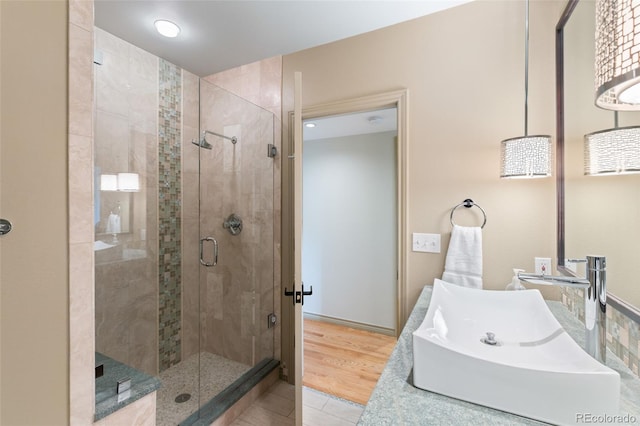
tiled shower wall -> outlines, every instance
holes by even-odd
[[[610,305],[607,305],[607,330],[606,335],[607,347],[630,368],[635,375],[639,377],[640,341],[640,325]],[[584,290],[565,288],[561,288],[561,293],[562,303],[584,323],[585,310]]]
[[[102,65],[94,65],[96,91],[95,114],[95,167],[101,173],[136,172],[140,178],[140,192],[100,191],[98,175],[94,189],[96,209],[95,239],[113,245],[113,236],[105,232],[105,224],[111,211],[119,208],[123,233],[117,235],[118,243],[115,247],[95,252],[95,286],[96,350],[129,365],[151,374],[158,374],[158,202],[158,58],[96,27],[95,32],[95,47],[102,55]]]
[[[200,323],[202,350],[251,366],[265,358],[273,358],[274,328],[267,328],[267,315],[274,312],[273,284],[274,280],[273,225],[274,217],[273,198],[274,176],[274,159],[267,156],[267,144],[273,141],[274,114],[207,82],[201,82],[201,128],[229,137],[237,137],[237,144],[216,135],[207,135],[207,139],[212,146],[211,150],[200,149],[200,181],[201,237],[212,236],[219,242],[218,266],[200,269],[202,319]],[[231,213],[241,216],[244,229],[237,235],[232,235],[222,224]]]
[[[280,156],[270,159],[266,157],[266,142],[253,139],[260,130],[280,149],[281,57],[276,57],[210,76],[200,83],[198,77],[183,70],[183,193],[183,283],[201,282],[200,294],[197,286],[183,285],[183,354],[185,358],[198,352],[200,340],[204,350],[249,364],[268,356],[280,357],[280,324],[267,330],[266,314],[274,312],[279,316],[279,300],[280,282]],[[220,264],[213,268],[199,268],[198,245],[199,233],[216,237],[220,244]],[[215,146],[212,151],[198,149],[189,142],[198,138],[200,125],[210,130],[239,137],[238,145],[209,134],[206,139]],[[221,225],[232,209],[244,219],[245,228],[239,236],[232,236]],[[199,202],[198,185],[200,169],[199,153],[203,153],[203,218],[201,231],[197,209]],[[276,116],[267,119],[270,129],[265,129],[258,117],[265,117],[263,110],[254,121],[252,112],[258,111],[255,104],[270,111]],[[196,101],[202,85],[202,111]],[[268,191],[256,198],[256,193],[264,190],[264,184],[269,184]],[[255,343],[248,332],[258,331]],[[270,168],[269,175],[264,175],[264,167]],[[264,215],[269,207],[272,213]],[[202,308],[202,317],[197,315]]]
[[[182,235],[181,222],[182,69],[96,28],[96,48],[103,53],[103,64],[96,68],[97,93],[96,98],[96,166],[104,172],[132,171],[140,174],[141,191],[136,193],[98,193],[97,199],[105,201],[115,196],[130,200],[131,208],[127,210],[131,225],[119,238],[122,247],[115,258],[106,258],[101,251],[96,254],[96,286],[97,350],[151,374],[156,374],[181,360],[182,265],[181,244]],[[104,229],[102,220],[95,227],[99,238],[111,243],[111,235],[100,236]],[[146,255],[127,259],[124,250],[142,250]],[[110,212],[108,205],[101,214],[102,219]]]
[[[181,362],[181,326],[182,294],[181,211],[181,134],[182,74],[180,68],[160,58],[159,65],[158,149],[159,153],[158,169],[159,233],[158,263],[159,267],[158,281],[159,285],[159,372]]]
[[[282,146],[282,56],[277,56],[204,77],[205,80],[273,113],[275,117],[274,128],[274,143],[280,153]],[[273,241],[274,263],[274,309],[279,319],[281,310],[280,304],[282,288],[281,283],[281,185],[280,181],[282,162],[282,157],[278,154],[273,162],[274,170],[273,205],[273,226],[274,236]],[[274,336],[274,359],[281,359],[281,326],[279,322],[275,325]]]

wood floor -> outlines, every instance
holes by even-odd
[[[366,404],[385,365],[396,343],[395,337],[314,320],[304,319],[304,369],[303,384],[311,388],[361,404]]]

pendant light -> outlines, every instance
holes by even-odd
[[[585,135],[584,140],[584,159],[585,175],[604,175],[619,174],[640,173],[640,126],[622,127],[618,127],[618,113],[616,110],[615,115],[615,128],[596,132]]]
[[[529,50],[529,0],[525,4],[525,91],[524,114],[524,136],[503,140],[501,143],[501,178],[523,178],[546,177],[551,175],[551,137],[548,135],[528,135],[528,72]]]
[[[597,0],[596,5],[595,75],[596,97],[596,105],[601,108],[613,110],[640,110],[640,1],[634,0]]]

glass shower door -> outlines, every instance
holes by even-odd
[[[200,86],[199,180],[199,244],[200,254],[199,279],[199,323],[200,407],[215,409],[209,400],[224,390],[232,393],[239,380],[257,366],[274,357],[274,329],[268,320],[274,311],[274,222],[273,181],[274,159],[267,155],[268,145],[273,143],[274,115],[270,112],[201,79]],[[210,410],[202,410],[203,417]]]

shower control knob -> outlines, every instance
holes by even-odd
[[[11,222],[5,219],[0,219],[0,235],[4,235],[9,233],[11,231],[12,227],[12,226]]]

